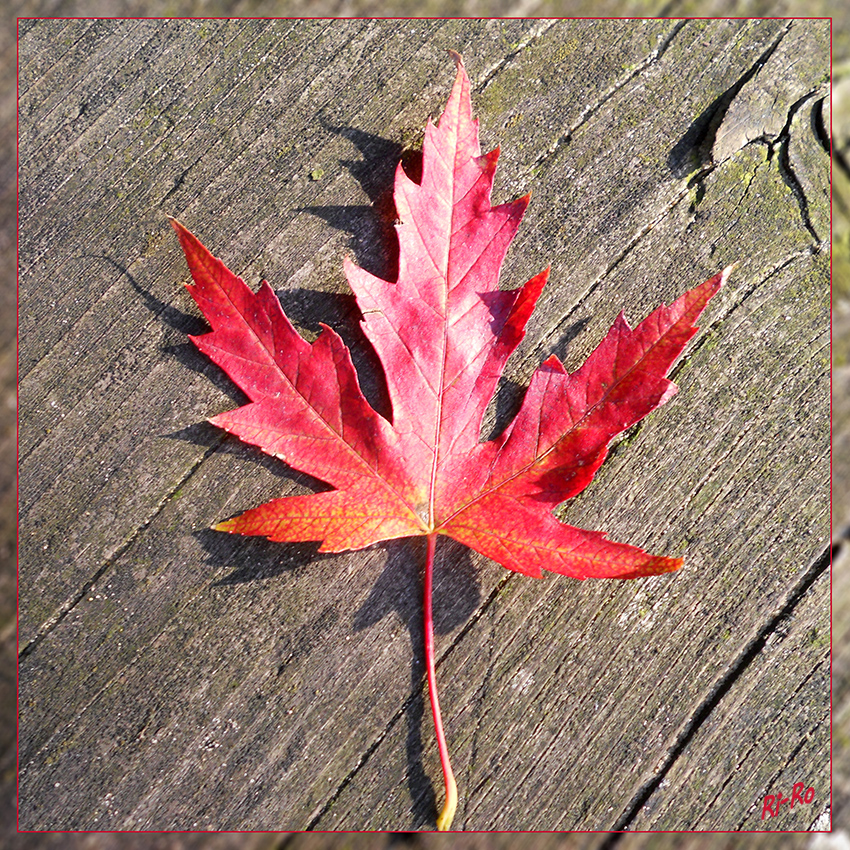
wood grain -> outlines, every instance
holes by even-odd
[[[202,423],[238,402],[238,391],[185,342],[203,326],[178,284],[188,276],[164,215],[177,215],[252,285],[267,277],[305,336],[327,321],[344,335],[364,376],[375,374],[340,267],[345,252],[377,274],[391,268],[387,196],[395,163],[417,147],[426,118],[439,115],[454,73],[445,48],[464,53],[485,146],[502,145],[496,201],[533,190],[532,204],[502,274],[508,286],[553,263],[551,282],[484,427],[496,430],[507,421],[535,364],[553,351],[578,366],[622,308],[632,322],[732,261],[739,265],[676,370],[679,395],[621,440],[592,486],[563,511],[570,521],[687,561],[680,575],[630,582],[529,581],[448,543],[442,549],[436,599],[443,706],[461,793],[458,829],[807,829],[828,806],[829,280],[824,184],[829,162],[811,114],[827,95],[829,28],[821,21],[41,21],[22,25],[20,45],[21,826],[29,829],[398,830],[433,828],[436,755],[423,703],[418,548],[405,542],[339,556],[216,535],[211,523],[275,495],[307,491],[310,483]],[[761,797],[800,776],[817,789],[816,802],[761,821]],[[749,129],[736,116],[736,99],[775,105]],[[384,403],[379,379],[365,380],[375,405]]]

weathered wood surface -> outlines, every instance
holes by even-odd
[[[20,44],[20,279],[21,387],[20,667],[21,827],[33,829],[431,829],[438,764],[421,694],[418,547],[404,542],[338,557],[208,532],[211,522],[305,483],[201,422],[238,401],[238,392],[185,342],[203,326],[178,284],[188,276],[164,215],[176,214],[252,284],[268,277],[306,335],[324,319],[351,341],[359,367],[372,368],[339,265],[346,250],[377,274],[387,268],[385,200],[395,162],[442,106],[453,74],[445,47],[464,52],[485,146],[502,145],[496,200],[533,190],[533,202],[502,275],[513,286],[551,261],[553,277],[487,427],[503,424],[534,364],[553,350],[575,367],[621,308],[634,320],[733,260],[740,264],[675,373],[681,394],[620,442],[593,485],[564,512],[568,519],[663,553],[684,553],[687,567],[677,576],[630,582],[530,581],[446,544],[436,595],[444,711],[461,790],[458,829],[807,829],[828,805],[828,264],[827,159],[818,134],[828,66],[828,28],[823,22],[429,22],[41,21],[23,26]],[[761,797],[800,780],[816,788],[817,802],[762,822]]]

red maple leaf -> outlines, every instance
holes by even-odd
[[[542,568],[576,578],[634,578],[677,570],[683,559],[651,555],[634,546],[608,540],[602,532],[579,529],[561,522],[551,510],[583,490],[603,461],[612,438],[670,399],[678,388],[664,377],[697,328],[693,324],[728,274],[728,269],[655,311],[632,330],[621,313],[603,341],[576,372],[569,375],[557,357],[549,357],[533,375],[519,413],[497,438],[480,443],[481,422],[509,355],[516,349],[548,275],[548,268],[514,291],[498,289],[499,269],[529,201],[529,196],[492,208],[489,200],[499,149],[480,156],[477,121],[472,118],[468,77],[457,55],[457,77],[444,114],[436,127],[429,122],[425,133],[421,184],[414,183],[399,164],[395,177],[399,270],[397,282],[381,280],[346,259],[343,267],[363,315],[363,330],[383,363],[392,407],[392,422],[377,414],[362,394],[349,353],[339,336],[327,325],[311,345],[297,333],[265,280],[255,294],[177,221],[173,221],[195,282],[187,287],[213,329],[192,342],[230,375],[251,401],[209,421],[334,488],[328,492],[276,499],[215,526],[219,530],[285,541],[319,541],[324,552],[358,549],[389,539],[416,536],[428,538],[425,583],[426,656],[434,717],[446,785],[446,804],[437,827],[449,827],[457,795],[442,731],[434,677],[431,587],[435,536],[445,534],[511,569],[538,578]]]

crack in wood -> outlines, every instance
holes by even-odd
[[[797,203],[803,225],[813,239],[812,253],[819,253],[823,244],[823,239],[814,228],[809,212],[809,203],[804,189],[791,164],[790,155],[791,128],[794,118],[803,106],[823,90],[820,86],[797,99],[789,108],[784,126],[776,136],[772,137],[761,135],[747,141],[735,154],[753,144],[761,144],[767,147],[767,156],[765,162],[769,165],[776,154],[777,170],[784,184],[789,188]],[[713,162],[706,165],[690,178],[688,182],[689,187],[696,187],[696,191],[700,193],[704,178],[722,163],[730,159],[734,153],[719,162]],[[738,203],[736,209],[744,202],[761,163],[757,163]],[[813,116],[814,132],[819,144],[829,153],[828,143],[825,145],[817,130],[817,119],[813,105]],[[816,102],[822,104],[822,99]]]
[[[786,124],[773,143],[779,147],[777,163],[779,172],[785,184],[789,187],[797,202],[803,224],[814,240],[818,250],[823,240],[814,227],[809,214],[809,203],[804,189],[793,168],[790,158],[790,148],[791,126],[796,115],[806,102],[810,100],[818,94],[821,89],[817,89],[806,94],[791,105],[787,114]]]
[[[622,838],[622,832],[628,830],[643,807],[659,787],[670,770],[715,709],[764,648],[768,641],[792,615],[818,578],[828,570],[838,551],[838,544],[827,547],[810,565],[796,585],[790,592],[783,605],[766,623],[709,691],[664,758],[654,776],[639,789],[611,828],[612,833],[600,846],[599,850],[611,850]],[[804,743],[802,741],[795,754]]]
[[[745,72],[707,107],[693,123],[690,128],[670,152],[668,163],[674,174],[679,177],[684,177],[695,170],[701,172],[706,169],[711,170],[715,165],[712,154],[718,132],[732,103],[747,83],[751,81],[768,61],[791,28],[791,21],[776,36],[772,42]]]
[[[694,345],[678,362],[670,374],[670,379],[675,380],[678,374],[699,351],[704,345],[709,343],[720,326],[744,304],[752,294],[776,273],[772,272],[747,289],[728,311],[718,318],[702,332]],[[726,461],[733,457],[741,445],[745,443],[753,427],[762,427],[755,418],[747,419],[745,426],[726,447],[713,466],[700,480],[695,483],[687,497],[680,506],[680,513],[684,511],[700,494],[713,478]],[[817,341],[817,337],[801,348],[809,354],[808,360],[798,364],[796,369],[788,375],[794,378],[801,374],[805,365],[820,357],[824,346],[814,350],[812,344]],[[765,404],[770,406],[780,398],[785,389],[785,384],[777,387],[773,394]],[[641,420],[628,433],[628,442],[631,443],[639,433],[646,420]],[[706,509],[727,493],[728,484],[706,505]],[[733,482],[746,460],[743,460],[728,477]],[[611,455],[620,447],[622,440],[613,446]]]
[[[495,649],[494,630],[491,622],[490,638],[487,642],[488,650],[488,657],[483,677],[471,700],[475,704],[474,711],[474,727],[472,731],[469,755],[467,759],[464,785],[468,790],[471,786],[472,780],[479,753],[479,749],[481,726],[484,709],[493,672],[496,653]],[[470,804],[476,793],[492,778],[490,772],[486,771],[482,780],[476,784],[475,788],[464,795],[461,816],[464,832],[467,828]]]
[[[702,327],[699,337],[675,364],[668,377],[674,381],[681,371],[705,343],[715,335],[726,320],[749,299],[751,295],[773,277],[798,260],[812,257],[816,252],[811,245],[784,257],[773,264],[756,280],[745,290],[738,293],[735,299],[722,314],[718,316],[709,324]]]
[[[393,728],[407,712],[416,699],[420,698],[421,694],[417,691],[409,695],[384,726],[384,727],[362,754],[359,760],[339,783],[323,804],[316,809],[304,831],[314,831],[323,817],[327,814],[343,792],[378,749]],[[424,683],[424,674],[421,679]]]

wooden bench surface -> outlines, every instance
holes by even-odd
[[[402,541],[342,555],[219,534],[210,525],[271,497],[310,490],[304,478],[204,423],[207,417],[240,404],[241,394],[185,337],[205,327],[183,287],[189,273],[165,215],[176,215],[253,287],[268,278],[297,327],[310,339],[326,321],[350,343],[368,396],[380,406],[383,390],[341,270],[345,253],[378,275],[392,266],[389,193],[395,164],[418,148],[426,120],[441,113],[455,71],[447,47],[464,55],[485,149],[502,146],[494,201],[534,193],[501,279],[513,287],[551,262],[551,280],[485,423],[485,437],[506,424],[534,367],[552,352],[576,369],[622,308],[632,323],[734,261],[735,274],[710,306],[674,374],[679,395],[620,439],[589,489],[564,507],[562,518],[659,553],[686,557],[679,574],[627,582],[524,578],[445,540],[440,550],[435,601],[441,699],[461,800],[454,827],[469,830],[806,830],[829,804],[829,158],[823,146],[828,119],[829,27],[827,21],[408,21],[59,20],[22,22],[20,42],[20,826],[40,830],[431,830],[442,785],[422,681],[420,541]],[[762,798],[800,782],[815,789],[815,801],[762,821]]]

